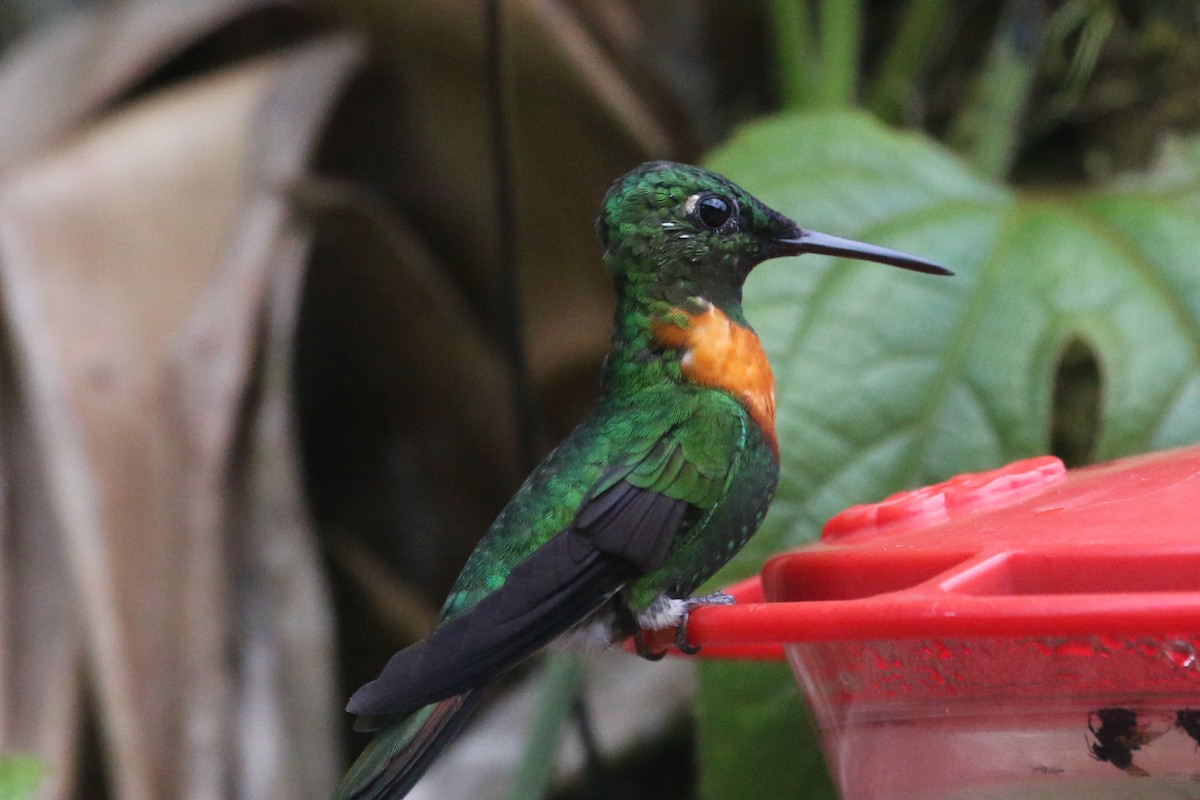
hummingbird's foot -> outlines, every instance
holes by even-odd
[[[701,649],[699,645],[695,645],[688,641],[687,634],[687,624],[691,611],[699,607],[711,605],[720,605],[725,606],[735,604],[735,598],[724,592],[718,591],[710,594],[686,599],[684,603],[682,617],[676,628],[675,646],[683,653],[689,655],[696,655]]]
[[[634,636],[636,651],[641,657],[656,661],[666,652],[653,649],[645,640],[645,632],[675,630],[674,644],[679,651],[685,654],[692,655],[699,651],[699,647],[690,643],[687,638],[687,623],[691,611],[698,607],[712,605],[732,605],[735,601],[733,597],[723,592],[716,592],[711,594],[687,598],[674,598],[667,595],[661,595],[647,608],[632,620],[638,629]]]
[[[703,606],[712,605],[718,605],[722,606],[733,605],[737,602],[732,595],[722,591],[718,591],[705,595],[688,598],[685,602],[688,610]]]

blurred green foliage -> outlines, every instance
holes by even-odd
[[[7,754],[0,756],[0,800],[26,800],[34,795],[43,774],[43,766],[39,760],[32,756],[21,754]]]

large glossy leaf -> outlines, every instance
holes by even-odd
[[[904,273],[881,266],[808,256],[762,266],[747,286],[747,315],[759,330],[776,371],[783,474],[776,502],[763,530],[721,580],[755,572],[769,554],[814,538],[822,521],[848,504],[873,500],[898,489],[1048,451],[1060,357],[1071,344],[1094,358],[1102,380],[1093,456],[1099,460],[1198,440],[1200,428],[1200,146],[1171,147],[1157,171],[1093,191],[1019,193],[987,183],[940,147],[917,136],[893,133],[864,116],[848,114],[784,116],[746,128],[709,162],[806,227],[909,250],[939,260],[959,273],[951,279]],[[737,685],[759,678],[725,668],[704,670],[701,739],[704,791],[707,798],[777,796],[774,792],[755,794],[753,773],[732,777],[720,772],[754,760],[736,757],[741,743],[801,736],[799,720],[759,719],[733,707],[741,695],[771,696],[770,690]]]

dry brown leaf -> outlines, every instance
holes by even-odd
[[[0,553],[0,618],[3,622],[0,643],[0,752],[33,752],[59,767],[46,773],[41,792],[46,797],[62,797],[73,792],[83,707],[80,701],[84,642],[78,594],[67,570],[62,539],[58,536],[41,460],[6,352],[0,364]]]
[[[337,730],[342,721],[334,677],[332,605],[318,558],[316,537],[305,508],[292,399],[293,336],[311,235],[303,219],[292,214],[289,189],[304,173],[334,99],[361,55],[353,39],[331,39],[312,44],[281,59],[251,121],[245,170],[251,182],[230,252],[187,326],[176,364],[177,396],[183,412],[184,452],[195,454],[186,491],[197,542],[223,544],[227,552],[205,546],[217,579],[233,574],[231,626],[221,631],[224,647],[238,646],[240,673],[233,691],[241,787],[246,797],[325,797],[339,768]],[[227,530],[211,511],[228,495],[232,506]],[[193,625],[203,625],[203,614],[194,614]],[[202,768],[195,778],[212,780]]]
[[[148,76],[155,69],[193,42],[253,10],[290,7],[286,0],[143,0],[139,2],[101,6],[70,16],[40,34],[14,46],[0,67],[0,108],[9,111],[0,115],[0,172],[50,148]]]
[[[321,797],[328,791],[337,768],[329,604],[301,500],[286,376],[306,235],[290,221],[285,188],[302,174],[330,104],[358,57],[353,41],[335,38],[183,83],[145,97],[37,159],[12,169],[0,192],[0,273],[25,406],[29,407],[71,580],[81,596],[89,673],[97,691],[99,722],[117,795],[126,798],[221,797],[234,785],[242,796]],[[250,383],[256,367],[267,377]]]

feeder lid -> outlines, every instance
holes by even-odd
[[[828,520],[819,543],[768,559],[759,576],[731,588],[738,605],[697,609],[689,619],[688,638],[708,657],[782,658],[782,645],[796,642],[895,639],[941,636],[1019,636],[1200,631],[1200,446],[1136,457],[1068,472],[1056,457],[1029,458],[995,470],[961,475],[936,485],[897,494],[877,503],[851,507]]]

